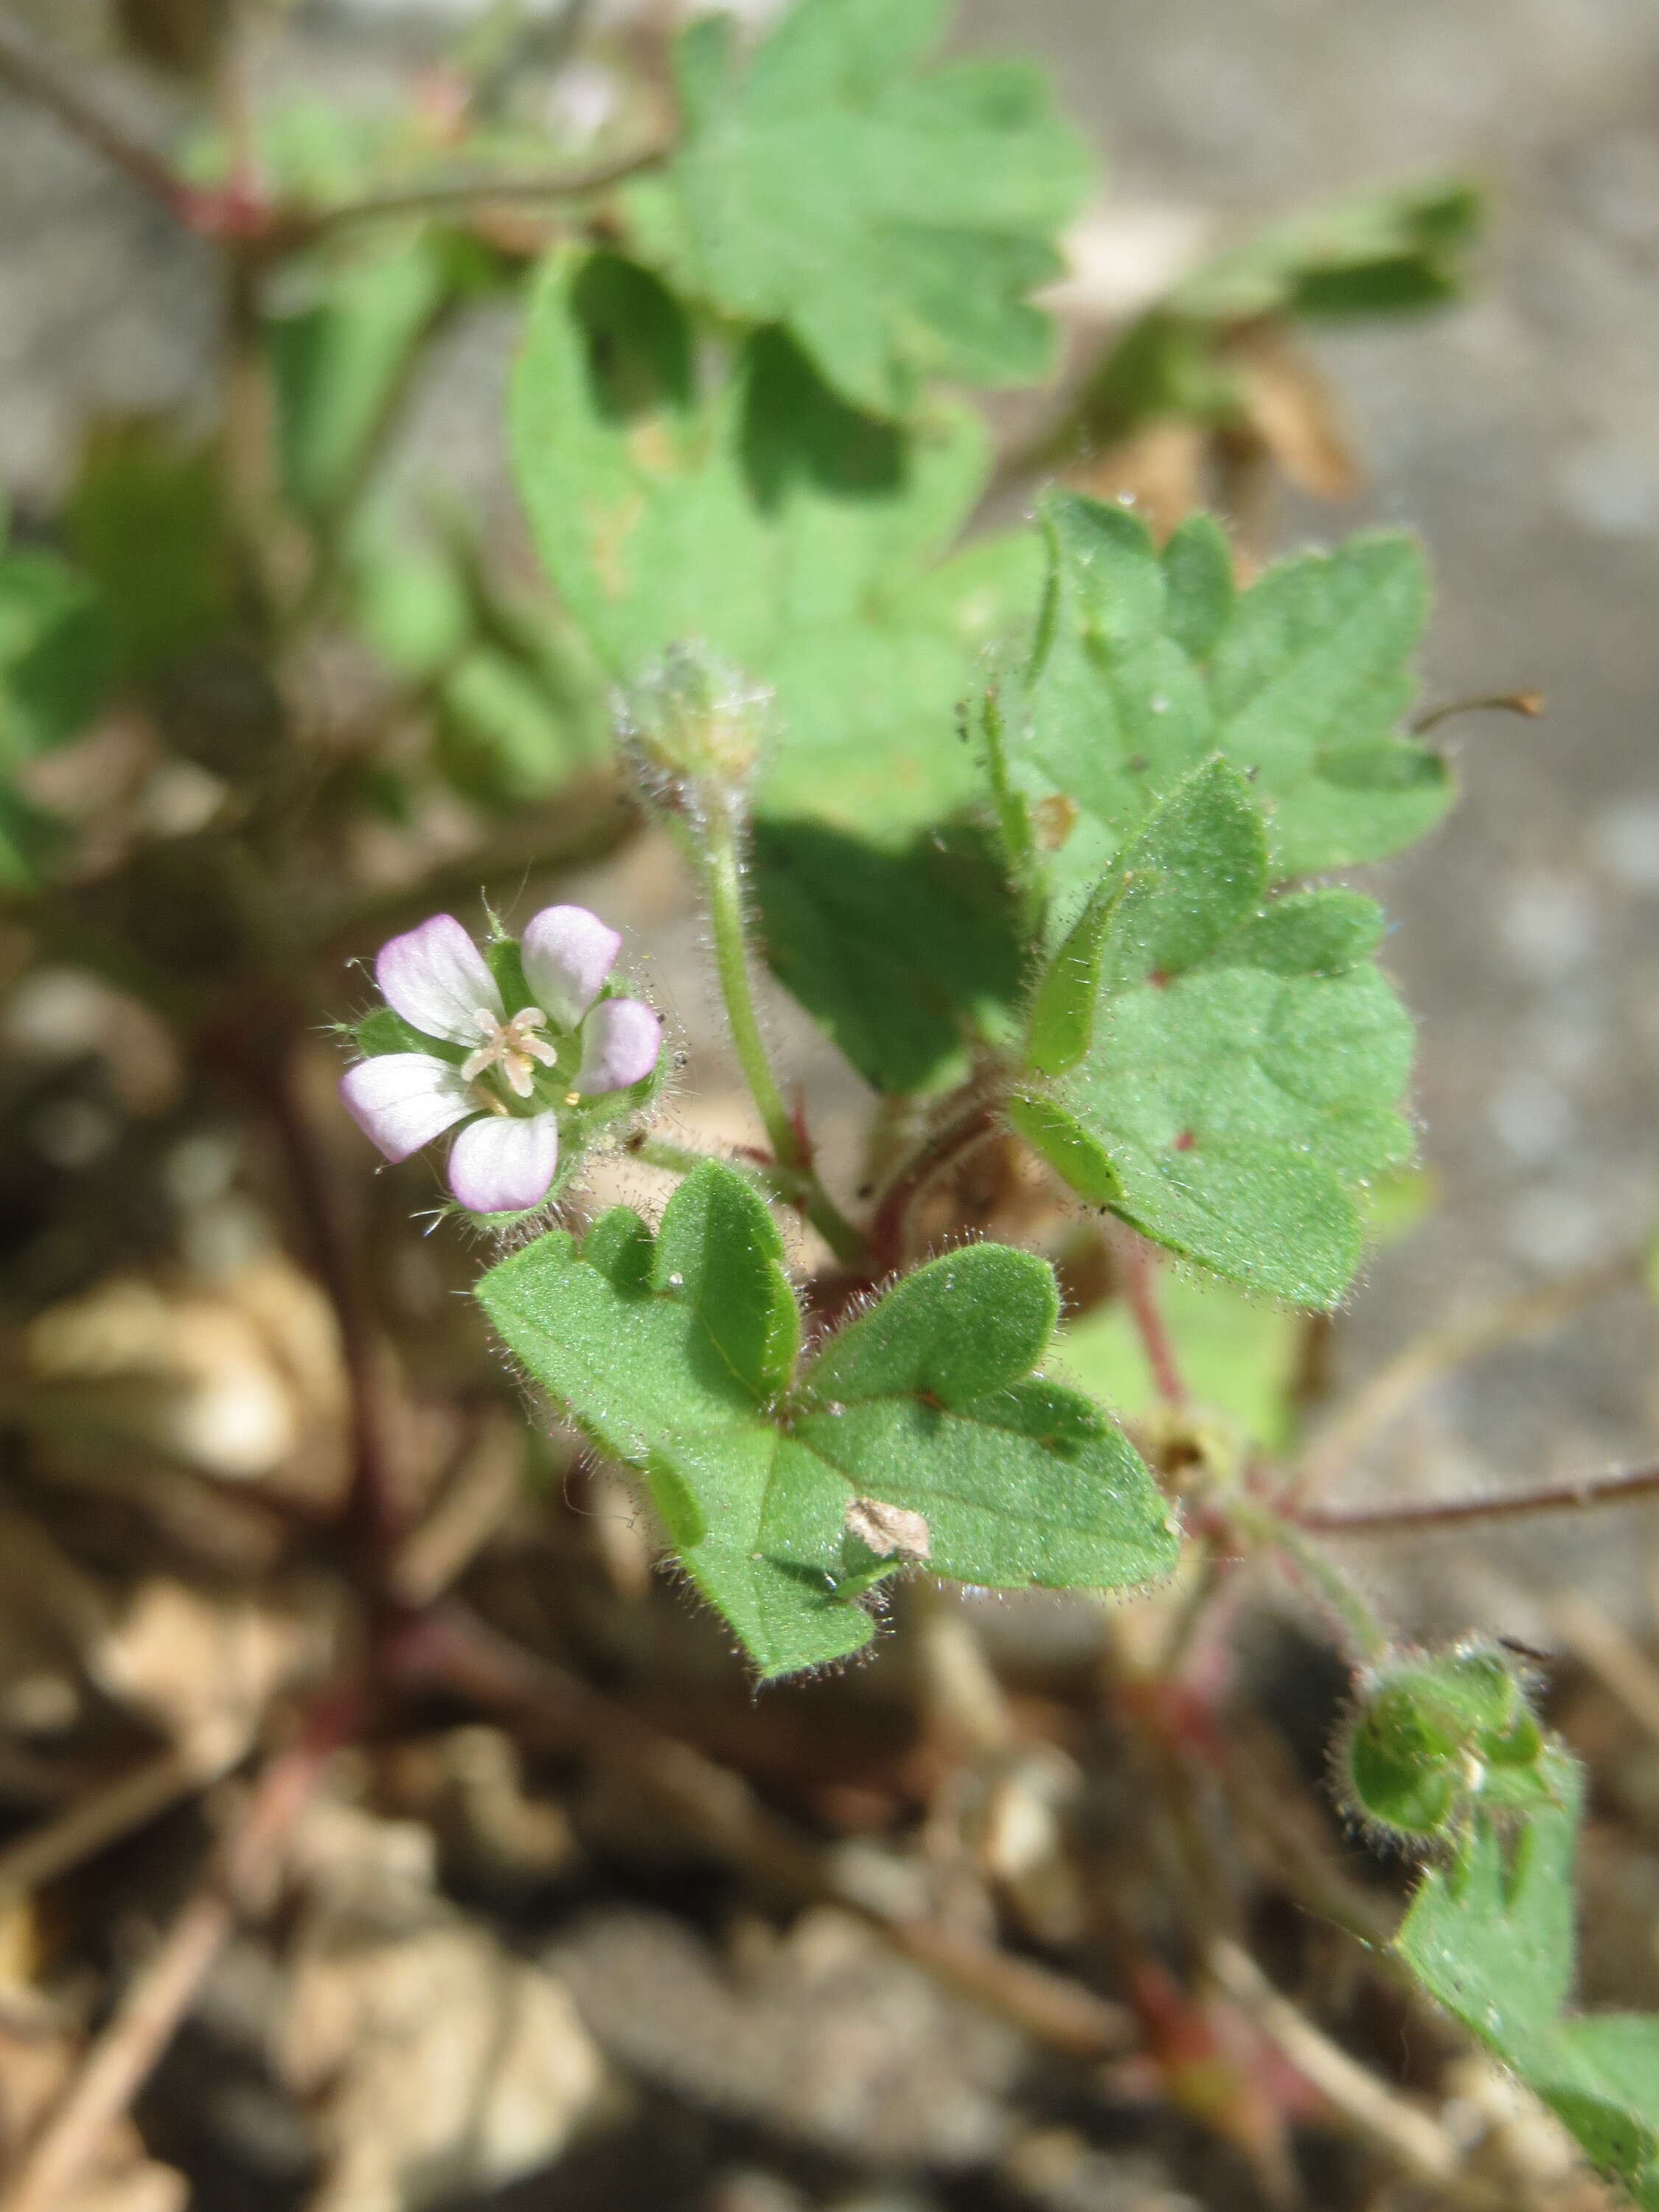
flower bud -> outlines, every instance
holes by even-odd
[[[743,793],[763,752],[770,694],[700,647],[676,645],[629,690],[623,724],[647,781],[671,801],[690,798],[697,805]]]
[[[1489,1812],[1522,1812],[1550,1801],[1553,1796],[1555,1765],[1531,1704],[1523,1673],[1506,1650],[1472,1640],[1442,1654],[1389,1660],[1366,1674],[1341,1754],[1341,1781],[1351,1808],[1364,1819],[1410,1839],[1426,1841],[1455,1833],[1477,1806]]]

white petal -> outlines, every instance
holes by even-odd
[[[538,1205],[547,1195],[557,1164],[559,1143],[556,1115],[550,1110],[526,1120],[486,1115],[461,1131],[451,1150],[448,1169],[449,1187],[459,1202],[471,1212],[486,1214],[520,1212]]]
[[[525,975],[536,1004],[562,1030],[574,1029],[591,1008],[615,962],[622,944],[621,936],[586,909],[571,904],[544,908],[533,917],[522,934],[521,951]]]
[[[418,1053],[399,1053],[373,1056],[349,1070],[339,1084],[342,1100],[362,1129],[392,1163],[401,1161],[477,1108],[457,1069],[433,1055]]]
[[[605,1000],[590,1013],[581,1028],[582,1054],[574,1087],[583,1094],[592,1095],[628,1088],[650,1073],[656,1064],[661,1047],[662,1023],[657,1013],[637,1000],[620,997]]]
[[[476,1046],[480,1034],[477,1012],[483,1009],[499,1019],[503,1011],[499,990],[478,948],[459,922],[449,915],[440,915],[384,945],[376,962],[376,980],[383,996],[394,1011],[425,1035]]]

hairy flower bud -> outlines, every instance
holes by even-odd
[[[1553,1765],[1520,1666],[1503,1648],[1471,1640],[1443,1653],[1389,1660],[1366,1674],[1341,1755],[1341,1782],[1352,1808],[1369,1821],[1409,1838],[1425,1841],[1453,1835],[1477,1806],[1489,1812],[1522,1812],[1549,1801],[1553,1792]]]
[[[668,801],[700,808],[720,798],[729,801],[744,794],[763,754],[770,694],[700,647],[681,644],[673,647],[631,689],[625,702],[624,726],[648,787]]]

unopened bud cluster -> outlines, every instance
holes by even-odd
[[[1472,1640],[1441,1654],[1419,1654],[1386,1661],[1364,1676],[1342,1754],[1342,1786],[1352,1810],[1376,1826],[1419,1843],[1455,1837],[1475,1812],[1520,1814],[1554,1800],[1562,1755],[1553,1747],[1533,1709],[1523,1670],[1505,1649]]]
[[[622,723],[648,795],[680,811],[700,813],[714,805],[741,805],[763,755],[771,696],[702,648],[682,644],[669,651],[626,695]]]

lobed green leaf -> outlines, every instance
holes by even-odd
[[[1307,554],[1272,568],[1249,592],[1235,593],[1220,532],[1208,518],[1194,518],[1159,555],[1144,524],[1126,510],[1066,493],[1052,497],[1042,510],[1050,575],[1034,644],[1025,667],[1002,682],[988,735],[1009,850],[1063,928],[1156,798],[1205,756],[1216,751],[1248,773],[1267,819],[1274,878],[1307,874],[1383,857],[1433,826],[1452,799],[1450,775],[1441,756],[1394,731],[1412,696],[1411,665],[1424,622],[1427,587],[1415,542],[1395,536],[1358,537],[1329,555]]]
[[[1517,2074],[1564,2121],[1599,2169],[1618,2178],[1641,2207],[1659,2209],[1659,2014],[1576,2014],[1567,2010],[1575,1966],[1573,1869],[1583,1793],[1582,1777],[1571,1760],[1553,1753],[1556,1802],[1516,1822],[1477,1816],[1450,1866],[1425,1871],[1395,1944],[1399,1954],[1431,1995]]]
[[[960,60],[923,68],[945,19],[940,0],[811,0],[792,9],[747,58],[733,21],[715,15],[691,25],[676,53],[684,137],[665,175],[635,186],[626,203],[635,250],[690,295],[742,322],[784,325],[844,399],[879,415],[908,411],[926,380],[940,376],[991,385],[1033,381],[1046,373],[1054,355],[1052,326],[1028,295],[1061,270],[1053,239],[1081,204],[1089,169],[1079,140],[1054,115],[1041,77],[1024,66]]]
[[[979,1584],[1120,1587],[1162,1574],[1174,1563],[1176,1540],[1165,1508],[1133,1449],[1087,1400],[1033,1373],[1058,1318],[1053,1273],[1036,1258],[995,1245],[974,1246],[921,1267],[818,1349],[796,1374],[799,1322],[768,1207],[736,1171],[709,1162],[686,1178],[670,1203],[656,1237],[625,1207],[605,1215],[580,1247],[564,1232],[546,1235],[488,1271],[477,1293],[511,1352],[600,1449],[645,1474],[688,1574],[731,1625],[763,1674],[782,1674],[849,1654],[869,1641],[873,1624],[855,1599],[899,1561],[872,1554],[852,1510],[861,1500],[924,1517],[928,1569]]]
[[[932,1089],[961,1071],[971,1044],[1002,1031],[1020,979],[1021,953],[1011,900],[967,817],[981,792],[978,765],[955,729],[975,651],[1036,582],[1028,538],[993,539],[945,559],[986,481],[984,431],[962,411],[941,407],[906,433],[856,413],[827,388],[792,340],[775,330],[744,344],[728,374],[702,380],[684,313],[653,276],[611,254],[556,257],[538,292],[514,393],[519,477],[547,572],[598,658],[623,686],[636,682],[674,645],[690,645],[771,691],[775,741],[757,787],[756,882],[763,939],[776,970],[878,1090]]]
[[[1024,1088],[1012,1105],[1016,1126],[1081,1196],[1110,1208],[1154,1240],[1248,1287],[1306,1306],[1330,1306],[1346,1289],[1363,1244],[1360,1194],[1366,1180],[1410,1157],[1412,1133],[1397,1109],[1412,1057],[1411,1024],[1389,983],[1367,960],[1381,931],[1376,907],[1346,890],[1268,898],[1268,860],[1261,818],[1238,771],[1217,759],[1192,770],[1157,806],[1053,961],[1035,999],[1027,1064],[1048,1085]]]

